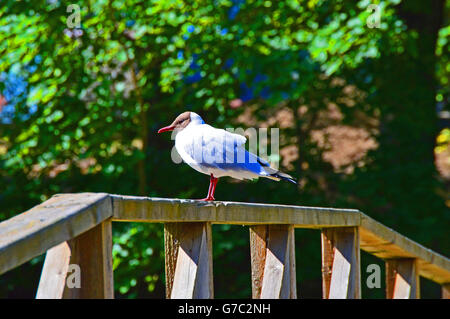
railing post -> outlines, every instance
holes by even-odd
[[[42,299],[77,298],[105,298],[110,299],[114,298],[113,283],[112,256],[112,244],[111,221],[106,220],[93,228],[81,234],[75,238],[49,249],[46,255],[37,293],[35,298]],[[74,288],[68,286],[68,277],[73,275]],[[68,273],[72,265],[75,265],[72,275]],[[79,279],[79,287],[76,285]],[[75,273],[79,270],[79,274]]]
[[[361,298],[360,278],[360,258],[359,235],[359,231],[357,227],[342,227],[338,228],[328,228],[322,229],[321,239],[322,245],[322,290],[324,299],[357,299]]]
[[[417,261],[413,258],[401,258],[397,259],[390,259],[386,260],[386,299],[416,299],[420,298],[420,282],[418,272]]]
[[[441,298],[444,299],[450,299],[450,283],[446,283],[448,284],[443,284],[441,288],[442,293]]]
[[[190,222],[186,223],[164,223],[165,253],[166,293],[166,297],[172,299],[206,299],[213,298],[213,278],[212,255],[212,243],[211,224],[203,222]]]
[[[294,229],[293,225],[259,225],[250,227],[250,242],[251,256],[252,278],[252,297],[255,299],[262,299],[271,298],[276,299],[281,298],[285,299],[290,298],[292,299],[297,298],[295,266],[295,242]]]

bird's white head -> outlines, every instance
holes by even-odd
[[[188,112],[190,113],[190,117],[191,123],[196,124],[194,125],[205,124],[205,122],[203,120],[197,113],[193,112]]]
[[[181,114],[173,121],[171,125],[162,128],[157,132],[159,133],[176,130],[182,130],[188,126],[189,124],[198,125],[206,123],[203,120],[197,113],[188,111]]]

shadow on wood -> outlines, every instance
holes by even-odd
[[[166,281],[166,297],[172,299],[204,299],[213,298],[213,282],[211,223],[166,223],[164,227],[165,231],[165,259]]]
[[[322,290],[324,299],[357,299],[361,298],[360,278],[360,262],[359,233],[357,227],[343,227],[341,228],[327,228],[322,230]]]
[[[392,259],[386,260],[386,299],[416,299],[420,298],[420,283],[417,268],[417,260],[410,258],[403,258],[399,259]]]
[[[112,260],[112,244],[111,221],[105,221],[75,238],[71,240],[54,247],[47,252],[41,277],[36,297],[38,299],[82,298],[109,299],[114,298]],[[68,287],[67,282],[69,275],[70,265],[77,265],[76,269],[80,269],[80,287]]]
[[[251,254],[252,276],[252,297],[255,299],[278,299],[297,298],[295,266],[295,242],[294,229],[293,225],[269,225],[259,226],[250,226],[250,242]]]

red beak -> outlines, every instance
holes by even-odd
[[[172,131],[176,128],[173,126],[167,126],[165,127],[164,127],[158,130],[158,133],[161,133],[169,131]]]

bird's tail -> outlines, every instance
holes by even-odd
[[[288,181],[297,185],[298,184],[296,180],[291,176],[287,174],[270,167],[269,163],[265,162],[258,158],[258,162],[260,163],[264,170],[267,175],[263,176],[277,181],[284,180]]]
[[[296,180],[291,176],[285,173],[279,171],[270,175],[271,176],[279,180],[284,180],[288,181],[297,185],[298,184]]]

